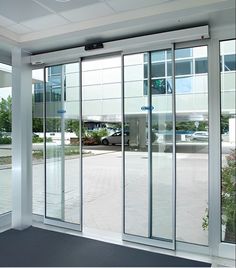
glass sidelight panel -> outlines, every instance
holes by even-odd
[[[236,135],[235,131],[236,127],[236,107],[235,103],[236,95],[236,40],[220,41],[221,76],[221,231],[221,241],[228,243],[236,243],[236,229],[235,225],[236,219],[236,147]]]
[[[81,200],[80,155],[80,100],[80,63],[72,63],[68,64],[48,67],[45,70],[45,136],[46,140],[45,144],[46,178],[46,192],[45,196],[46,200],[46,210],[45,214],[46,218],[52,219],[75,224],[81,224]]]
[[[33,209],[32,207],[33,214],[44,215],[45,206],[44,181],[44,153],[43,155],[44,149],[44,129],[43,131],[44,123],[44,116],[43,114],[44,102],[43,98],[44,94],[44,69],[38,69],[32,71],[32,134],[33,132],[32,139],[32,182],[33,184],[32,189],[33,201],[32,199],[33,205]]]
[[[12,105],[12,90],[11,86],[12,74],[11,75],[12,68],[11,66],[0,63],[0,216],[11,211],[12,209],[12,186],[11,188],[12,180],[12,151],[11,147],[12,141],[12,121],[11,117]]]
[[[125,214],[124,221],[124,233],[146,239],[146,243],[157,244],[163,242],[167,242],[167,244],[161,246],[173,248],[173,230],[174,214],[173,199],[174,195],[173,174],[173,140],[174,130],[173,126],[172,79],[172,55],[171,50],[164,50],[148,53],[142,53],[124,56],[124,133],[129,132],[129,143],[124,146],[124,174],[125,178],[124,185],[125,189],[124,198],[124,210]]]

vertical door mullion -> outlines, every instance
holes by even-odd
[[[66,66],[62,65],[61,72],[61,83],[62,87],[61,94],[61,113],[60,111],[61,119],[61,147],[60,149],[61,153],[60,157],[61,155],[61,218],[63,222],[65,219],[65,103],[64,99],[65,91],[64,85],[65,75],[65,67]]]
[[[152,236],[152,106],[151,77],[151,52],[148,52],[148,170],[149,168],[148,173],[148,237],[151,238]]]
[[[80,154],[80,173],[79,177],[80,181],[80,201],[81,205],[80,214],[80,224],[81,232],[83,229],[83,165],[82,146],[82,129],[83,125],[82,120],[82,61],[80,57],[79,62],[79,108],[80,132],[79,138]]]
[[[124,125],[125,119],[124,112],[125,114],[124,107],[124,56],[122,53],[121,58],[121,111],[122,129],[122,190],[122,227],[123,235],[125,232],[125,149],[124,142],[125,144],[124,133],[125,128]]]
[[[46,77],[46,67],[44,67],[44,83],[43,100],[43,122],[44,140],[44,147],[43,149],[44,153],[43,158],[44,156],[44,221],[46,217],[47,195],[46,192],[47,191],[47,187],[46,184],[47,180],[46,163],[46,156],[47,158],[46,151],[46,113],[47,115],[46,106],[46,94],[47,90]]]
[[[172,46],[172,125],[173,131],[172,129],[173,137],[173,141],[172,148],[173,148],[172,153],[172,203],[172,238],[173,248],[175,251],[176,247],[176,92],[175,73],[175,43],[173,43]]]

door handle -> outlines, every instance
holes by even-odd
[[[147,111],[151,111],[155,108],[152,106],[142,106],[141,109],[142,111],[149,110]]]
[[[66,113],[66,110],[58,110],[57,113],[62,114]]]

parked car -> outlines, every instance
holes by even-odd
[[[120,144],[122,143],[122,132],[120,131],[118,131],[108,135],[101,138],[101,143],[104,145],[106,145],[113,144],[111,145]],[[125,132],[124,135],[125,140],[125,144],[129,144],[129,132]]]
[[[32,135],[32,137],[36,137],[34,138],[39,137],[39,135],[33,132]]]
[[[194,132],[191,136],[191,140],[194,141],[194,140],[197,141],[208,141],[208,132],[206,131],[198,131]]]

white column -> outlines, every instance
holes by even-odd
[[[139,138],[139,147],[142,148],[146,148],[147,135],[146,124],[146,119],[145,117],[141,117],[137,120],[139,121],[139,126],[138,124],[139,128],[138,132]]]
[[[236,137],[236,130],[235,132],[236,126],[236,119],[235,117],[233,118],[229,118],[229,142],[231,143],[235,143]]]
[[[132,119],[131,119],[127,122],[129,122],[129,145],[132,146],[138,146],[138,123],[136,118]]]
[[[29,55],[23,52],[21,48],[15,47],[12,50],[12,192],[12,228],[21,230],[30,226],[32,222],[32,72]]]
[[[220,176],[221,172],[220,167],[220,148],[221,144],[220,137],[220,95],[219,58],[219,40],[211,39],[209,46],[209,113],[209,198],[208,202],[209,206],[209,224],[208,229],[210,254],[214,256],[219,256],[219,246],[221,239],[220,235],[221,233],[221,222],[220,218],[221,212],[221,204],[220,200],[221,192],[221,180]]]

